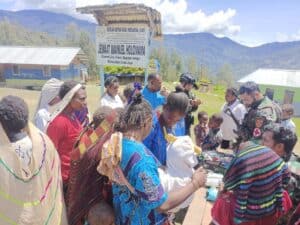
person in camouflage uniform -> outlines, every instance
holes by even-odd
[[[252,135],[255,134],[256,124],[257,123],[256,119],[258,115],[264,115],[265,119],[268,122],[263,124],[263,127],[267,125],[271,122],[280,122],[280,116],[278,112],[279,110],[277,105],[271,100],[266,96],[261,93],[259,87],[255,82],[250,81],[241,85],[239,90],[240,98],[242,102],[246,107],[248,111],[244,118],[240,131],[243,136],[243,140],[251,140],[255,139],[257,142],[261,141]]]

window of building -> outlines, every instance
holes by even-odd
[[[43,70],[44,77],[50,77],[51,75],[51,67],[49,66],[45,66],[44,65]]]
[[[20,75],[20,69],[18,65],[13,65],[13,75],[17,75],[15,76]]]

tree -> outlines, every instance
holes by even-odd
[[[220,69],[216,76],[217,82],[218,84],[222,84],[228,87],[231,87],[234,83],[234,78],[232,70],[229,64],[224,64]]]
[[[96,57],[95,44],[91,41],[89,36],[88,33],[81,31],[79,37],[79,46],[87,56],[88,58],[88,73],[89,73],[91,77],[96,77],[99,73],[99,69],[96,63]]]
[[[68,45],[69,44],[75,44],[79,42],[80,34],[79,28],[75,23],[72,23],[68,24],[65,28],[65,39]]]
[[[187,65],[188,72],[192,73],[195,77],[198,77],[199,76],[198,71],[199,71],[198,69],[199,67],[195,56],[189,56],[187,59],[186,65]]]

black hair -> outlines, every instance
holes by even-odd
[[[111,107],[107,106],[101,106],[94,112],[93,117],[93,124],[94,128],[97,128],[100,124],[106,117],[107,116],[111,113],[112,109]]]
[[[134,87],[134,83],[130,83],[128,84],[127,84],[123,90],[123,95],[126,99],[126,100],[131,97],[131,95],[135,89]]]
[[[183,86],[180,84],[179,84],[175,86],[175,92],[177,93],[184,92],[185,91]]]
[[[294,147],[296,144],[298,139],[296,133],[291,130],[282,126],[273,123],[266,126],[265,127],[265,131],[267,131],[272,132],[273,136],[273,139],[276,144],[281,144],[281,142],[284,146],[285,156],[283,157],[284,161],[288,162],[290,158]]]
[[[149,82],[154,79],[155,79],[160,75],[153,73],[152,73],[148,75],[147,81]]]
[[[200,120],[202,117],[207,116],[208,116],[208,113],[205,111],[201,111],[197,113],[199,114],[197,116],[198,120]]]
[[[112,84],[119,83],[119,81],[117,77],[113,76],[108,76],[110,77],[107,77],[104,83],[105,88],[106,88],[112,85]]]
[[[22,98],[15,96],[9,95],[5,97],[0,101],[0,121],[6,133],[10,140],[13,134],[18,133],[27,126],[29,113],[28,107],[24,100]]]
[[[283,104],[281,107],[282,111],[285,111],[291,115],[295,114],[294,113],[294,108],[292,104]]]
[[[139,93],[132,97],[133,98],[132,102],[126,106],[125,110],[120,115],[119,123],[115,126],[115,130],[117,131],[124,132],[131,130],[136,130],[141,129],[147,119],[147,118],[152,117],[152,109],[149,103],[144,99],[140,93]]]
[[[165,106],[169,111],[177,111],[181,113],[186,113],[188,109],[189,105],[189,100],[186,94],[182,92],[173,92],[168,95]]]
[[[217,113],[213,114],[210,118],[212,120],[213,120],[219,124],[219,125],[223,123],[223,118],[221,114]]]
[[[228,91],[232,93],[232,95],[235,95],[233,96],[238,97],[238,93],[239,93],[237,89],[232,87],[229,88],[228,87],[226,91]]]
[[[256,84],[256,83],[252,81],[249,81],[245,83],[240,86],[239,90],[239,94],[245,94],[243,93],[250,94],[251,94],[255,92],[256,91],[260,92],[260,90],[258,84]]]
[[[60,100],[61,99],[63,99],[66,94],[78,84],[79,84],[79,82],[72,80],[68,81],[65,81],[60,88],[59,93]],[[81,85],[83,86],[80,88],[85,89],[85,86]]]

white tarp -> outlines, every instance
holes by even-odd
[[[97,27],[96,42],[97,64],[102,65],[113,65],[133,67],[139,67],[146,68],[148,64],[149,44],[150,37],[149,34],[149,29],[146,27],[112,27],[100,26]]]
[[[289,87],[300,87],[300,70],[290,70],[270,69],[259,69],[239,80],[238,79],[238,83],[244,83],[248,81],[253,81],[257,83],[257,84],[270,85],[280,86]]]

